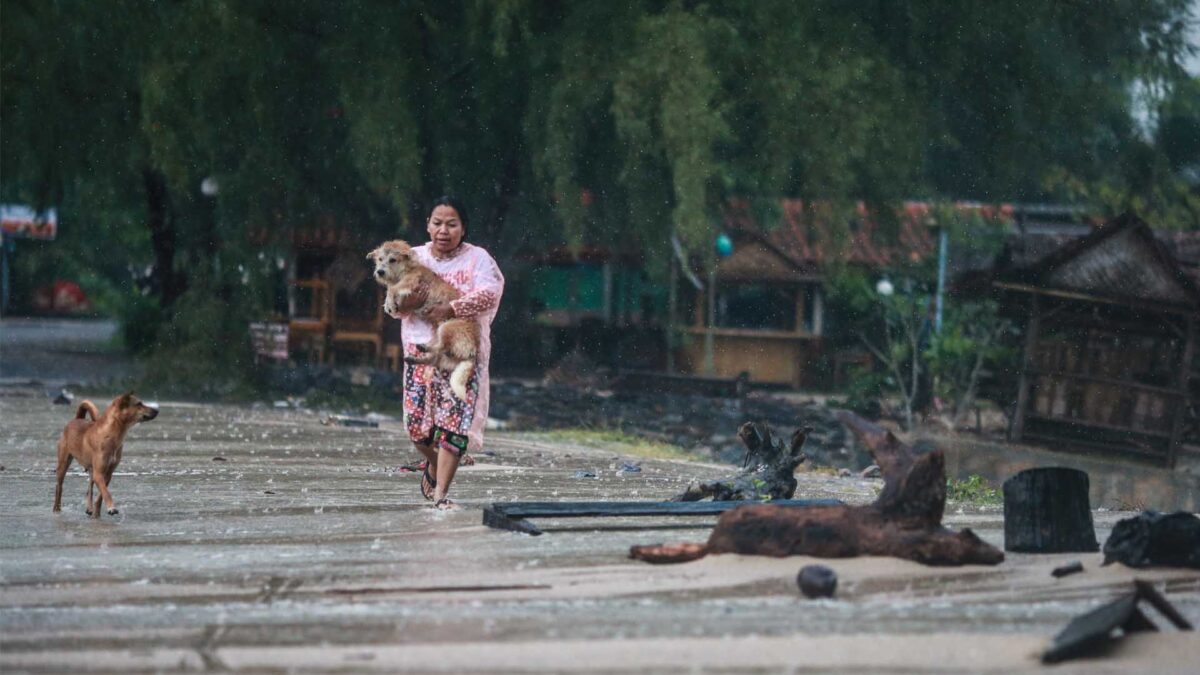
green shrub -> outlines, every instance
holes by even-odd
[[[1001,492],[990,485],[979,475],[973,474],[965,480],[957,481],[950,478],[947,482],[946,496],[948,501],[965,502],[980,505],[990,505],[1003,503]]]

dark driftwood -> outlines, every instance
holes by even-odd
[[[1191,513],[1179,512],[1168,514],[1148,511],[1137,516],[1119,521],[1114,527],[1104,546],[1104,566],[1118,561],[1129,567],[1145,567],[1156,565],[1186,567],[1200,569],[1200,518]]]
[[[1005,555],[966,529],[956,533],[941,526],[946,486],[943,454],[938,450],[917,456],[890,433],[850,413],[839,413],[839,417],[869,449],[883,473],[885,486],[875,503],[865,506],[836,506],[790,509],[772,505],[745,505],[723,514],[706,544],[682,544],[632,547],[630,557],[654,563],[680,562],[695,559],[710,553],[732,553],[775,556],[802,555],[837,558],[864,555],[894,556],[932,565],[999,564]]]
[[[493,528],[511,530],[539,536],[543,532],[525,519],[536,517],[550,517],[559,518],[613,516],[692,516],[719,515],[742,504],[742,502],[721,501],[705,502],[627,502],[594,501],[590,502],[507,502],[495,503],[484,509],[483,524]],[[809,500],[779,500],[778,505],[794,508],[803,508],[836,505],[842,503],[835,499],[813,499]]]
[[[1060,467],[1046,467],[1023,470],[1003,483],[1004,505],[1005,551],[1031,553],[1090,552],[1099,550],[1094,529],[1089,500],[1089,479],[1087,473],[1075,469]]]
[[[685,491],[669,500],[677,502],[690,502],[711,498],[715,501],[762,501],[766,499],[789,499],[793,497],[797,486],[794,470],[807,458],[801,450],[812,427],[804,427],[794,432],[788,447],[773,437],[768,425],[746,422],[738,429],[738,436],[747,449],[742,471],[732,477],[707,483],[693,483]]]

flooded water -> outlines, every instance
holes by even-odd
[[[397,470],[415,459],[396,420],[376,428],[324,426],[317,412],[161,402],[161,416],[132,430],[111,489],[121,514],[93,521],[84,514],[85,477],[75,468],[65,481],[63,513],[52,514],[56,436],[74,409],[52,405],[42,392],[10,389],[0,394],[0,483],[6,506],[0,518],[0,652],[38,656],[53,667],[60,652],[182,650],[212,667],[224,647],[351,646],[536,640],[920,633],[1053,634],[1074,615],[1117,594],[1133,575],[1117,566],[1096,571],[1097,556],[1011,556],[1000,568],[927,569],[911,563],[873,559],[825,561],[842,576],[837,600],[800,600],[793,579],[806,559],[770,560],[717,556],[687,565],[655,567],[627,560],[629,545],[706,539],[714,518],[539,520],[540,538],[482,527],[481,508],[492,502],[543,500],[658,500],[672,495],[697,478],[711,479],[731,471],[729,467],[631,457],[609,447],[568,446],[534,434],[492,434],[476,466],[461,469],[452,494],[464,508],[447,514],[429,509],[418,492],[419,475]],[[878,481],[804,473],[797,497],[834,497],[857,504],[873,500]],[[946,524],[970,528],[995,545],[1002,545],[1002,516],[998,507],[983,510],[950,505]],[[1154,572],[1185,615],[1200,624],[1200,574]],[[1070,559],[1083,559],[1089,572],[1058,581],[1047,570]],[[1122,514],[1096,513],[1100,541]],[[618,472],[625,461],[641,462],[641,473]],[[572,478],[577,471],[595,472],[597,479]]]

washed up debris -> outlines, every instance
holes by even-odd
[[[379,421],[367,418],[353,417],[342,415],[331,415],[322,420],[322,424],[326,426],[356,427],[367,428],[379,428]]]
[[[1026,553],[1091,552],[1100,549],[1095,534],[1089,499],[1089,479],[1087,473],[1075,469],[1060,467],[1047,467],[1023,470],[1003,483],[1004,504],[1005,550]]]
[[[738,430],[738,435],[746,449],[742,470],[732,477],[705,483],[693,482],[684,492],[672,497],[671,501],[696,501],[711,497],[715,501],[789,499],[793,497],[797,486],[794,469],[807,458],[802,449],[812,428],[804,425],[794,433],[787,448],[780,440],[773,438],[769,425],[746,422]]]
[[[571,478],[576,479],[598,479],[599,477],[594,473],[590,471],[582,470],[577,470],[572,474]]]
[[[1081,561],[1075,561],[1061,566],[1054,568],[1051,573],[1053,577],[1058,578],[1085,571]]]
[[[860,478],[878,478],[882,477],[882,473],[878,465],[872,464],[863,469],[859,474]]]
[[[839,417],[872,453],[883,474],[885,484],[875,503],[862,506],[835,505],[796,509],[774,504],[749,504],[723,513],[705,545],[633,546],[630,557],[655,563],[688,561],[707,554],[730,553],[779,557],[794,555],[839,558],[869,555],[893,556],[929,565],[999,564],[1005,555],[967,529],[957,533],[941,525],[946,496],[945,457],[938,448],[919,455],[889,432],[849,412],[838,412]]]
[[[838,471],[838,476],[841,478],[848,478],[852,476],[852,472],[846,468],[840,468]]]
[[[1104,566],[1117,561],[1129,567],[1146,567],[1154,565],[1195,568],[1200,570],[1200,517],[1183,511],[1167,514],[1147,510],[1141,515],[1118,521],[1104,545]]]
[[[831,598],[835,595],[837,584],[837,575],[835,571],[828,567],[821,565],[806,565],[800,571],[797,578],[798,586],[805,597],[810,599],[821,598]]]
[[[218,462],[224,462],[228,461],[225,457],[219,456],[214,456],[211,461]]]
[[[62,389],[56,393],[51,402],[56,405],[70,405],[74,399],[74,394],[66,389]]]
[[[629,473],[640,473],[642,469],[639,464],[626,461],[619,464],[617,468],[618,474]]]
[[[492,528],[510,530],[538,536],[543,533],[526,519],[534,518],[618,517],[642,516],[653,517],[707,516],[718,515],[731,509],[746,508],[745,503],[740,501],[709,502],[615,501],[591,501],[587,502],[496,502],[483,509],[483,524]],[[781,500],[778,504],[783,507],[797,509],[826,507],[840,505],[840,501],[833,499],[811,499],[807,500]],[[685,548],[689,545],[674,547],[657,545],[656,548]],[[679,562],[676,560],[664,560],[661,562]],[[646,558],[639,558],[651,562],[657,562]],[[703,552],[696,557],[704,556]]]
[[[1150,620],[1137,606],[1144,599],[1177,628],[1184,631],[1194,630],[1192,626],[1180,612],[1148,582],[1135,579],[1133,592],[1072,619],[1062,631],[1056,635],[1052,644],[1042,655],[1043,663],[1055,663],[1070,659],[1102,654],[1110,642],[1133,632],[1158,631],[1159,627]]]
[[[509,429],[518,431],[566,428],[611,428],[618,419],[621,431],[631,435],[688,449],[723,463],[740,464],[746,450],[733,433],[746,419],[768,424],[785,440],[795,428],[795,421],[800,419],[813,428],[805,448],[809,462],[825,466],[851,466],[856,471],[870,462],[868,453],[853,440],[829,408],[815,402],[799,403],[754,391],[742,398],[712,398],[691,394],[635,389],[614,392],[574,387],[533,385],[529,383],[499,379],[492,382],[491,417],[506,422]]]
[[[275,492],[270,490],[266,490],[265,489],[264,494],[269,495],[274,495],[277,493]]]

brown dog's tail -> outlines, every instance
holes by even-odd
[[[97,420],[100,414],[96,406],[89,400],[84,400],[79,405],[76,412],[75,419],[85,419],[90,414],[92,420]]]

